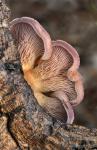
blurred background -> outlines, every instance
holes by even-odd
[[[97,129],[97,0],[7,0],[8,4],[11,9],[12,13],[11,15],[11,19],[13,19],[17,17],[27,16],[32,17],[38,20],[50,34],[53,40],[54,39],[61,39],[66,41],[72,45],[76,48],[80,56],[81,62],[80,71],[83,76],[84,82],[85,92],[85,96],[83,102],[76,108],[75,113],[76,117],[75,118],[75,123],[81,125],[83,125],[89,127],[96,127]]]

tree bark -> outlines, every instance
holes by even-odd
[[[10,10],[9,9],[6,5],[4,0],[0,0],[0,150],[66,150],[74,150],[81,149],[79,150],[90,149],[97,149],[97,129],[88,129],[88,128],[76,125],[63,125],[54,120],[53,118],[44,112],[44,110],[38,105],[36,100],[33,95],[32,91],[24,79],[18,52],[16,45],[15,47],[15,42],[12,36],[8,27],[10,14]]]

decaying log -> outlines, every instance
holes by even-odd
[[[70,150],[70,149],[74,150],[81,149],[79,150],[90,149],[97,149],[97,129],[88,129],[84,127],[75,125],[61,125],[50,116],[44,112],[44,110],[38,105],[36,100],[33,95],[32,91],[28,85],[27,84],[23,77],[23,73],[21,67],[21,63],[20,63],[18,51],[9,29],[8,28],[9,19],[10,15],[10,11],[8,7],[6,5],[4,0],[0,0],[0,150],[29,150],[27,149],[34,150]]]

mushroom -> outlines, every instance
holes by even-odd
[[[34,93],[34,95],[38,102],[44,109],[47,112],[56,119],[66,123],[70,124],[73,122],[74,118],[74,114],[73,107],[77,105],[83,100],[84,94],[82,78],[79,72],[78,71],[80,63],[80,59],[78,54],[77,52],[71,45],[64,41],[60,40],[52,41],[49,34],[47,32],[35,19],[27,17],[23,17],[21,18],[17,18],[10,23],[10,29],[14,37],[17,42],[18,49],[20,56],[20,58],[25,79],[32,89]]]

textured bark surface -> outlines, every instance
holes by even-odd
[[[37,103],[30,88],[27,84],[23,77],[23,73],[22,71],[18,53],[16,46],[14,45],[14,41],[10,32],[8,28],[9,19],[10,13],[10,11],[6,5],[4,0],[0,0],[0,150],[29,150],[27,149],[34,150],[72,150],[70,149],[74,150],[81,149],[79,150],[90,149],[97,149],[97,129],[87,129],[87,128],[75,125],[61,125],[57,122],[51,117],[42,110],[42,109]]]

